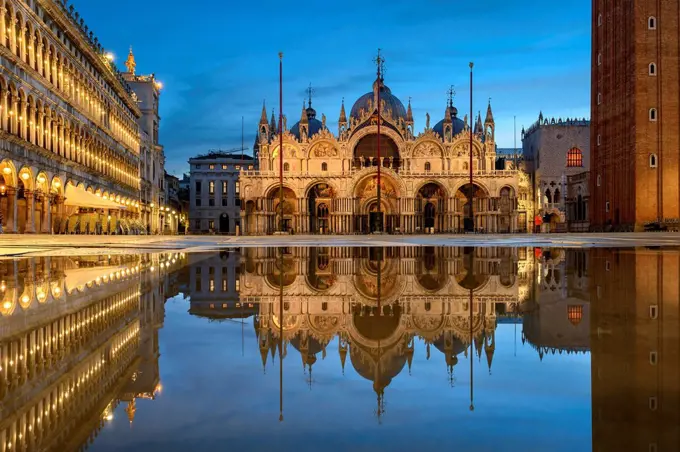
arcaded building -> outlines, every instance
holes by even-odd
[[[157,104],[141,92],[142,84],[153,84],[153,80],[142,81],[132,73],[127,80],[114,64],[112,58],[73,7],[65,2],[52,0],[0,0],[0,208],[4,233],[142,233],[152,224],[151,204],[157,204],[156,191],[149,186],[155,180],[152,160],[158,165],[162,162],[162,149],[158,147],[153,127],[140,126],[141,118],[157,117]],[[147,142],[153,149],[140,155]],[[142,176],[144,188],[140,182],[140,163],[144,163]],[[128,81],[133,82],[140,95],[135,94]]]
[[[259,171],[241,171],[242,229],[248,235],[270,234],[281,229],[297,233],[324,233],[344,234],[373,232],[376,223],[370,221],[371,213],[380,211],[383,215],[383,232],[462,232],[471,205],[469,179],[470,133],[473,145],[474,200],[472,204],[476,228],[491,232],[526,231],[532,204],[529,180],[524,172],[516,170],[496,170],[495,120],[489,103],[484,120],[479,113],[471,131],[466,116],[462,120],[451,96],[445,106],[442,119],[431,126],[428,113],[424,129],[417,135],[410,100],[406,107],[382,80],[374,82],[373,89],[356,100],[347,115],[344,104],[340,108],[337,135],[327,129],[325,115],[319,120],[311,101],[301,109],[299,120],[289,128],[283,119],[283,149],[284,207],[279,209],[279,125],[273,116],[270,122],[263,106],[255,147]],[[378,89],[381,103],[380,161],[378,157]],[[381,166],[381,201],[378,210],[377,187],[377,165]]]
[[[592,22],[591,116],[592,120],[591,135],[593,146],[591,157],[591,223],[599,230],[642,230],[646,224],[659,222],[676,228],[680,217],[680,137],[678,104],[680,103],[679,26],[680,3],[676,1],[622,0],[617,2],[593,0]]]

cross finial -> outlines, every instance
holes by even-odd
[[[488,98],[489,104],[491,103],[491,99],[493,98],[490,97]]]
[[[384,77],[385,68],[384,67],[385,59],[382,57],[380,48],[378,48],[378,52],[376,58],[373,60],[376,65],[378,78],[382,80]]]
[[[454,90],[454,85],[451,85],[448,91],[447,91],[449,107],[453,105],[453,98],[455,97],[456,93],[455,88]]]
[[[308,93],[308,100],[309,106],[311,109],[312,101],[312,97],[315,92],[315,91],[312,87],[311,81],[309,85],[309,86],[306,90],[307,95]]]

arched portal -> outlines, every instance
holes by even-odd
[[[445,229],[444,223],[445,219],[444,215],[446,204],[446,193],[443,187],[439,183],[429,182],[422,186],[418,191],[416,198],[416,211],[420,214],[417,220],[416,228],[428,232],[438,232]]]
[[[389,176],[384,174],[381,177],[380,184],[378,184],[377,174],[374,173],[358,182],[355,187],[354,192],[355,199],[359,202],[360,215],[355,217],[355,230],[365,233],[380,231],[389,233],[400,226],[399,205],[399,198],[400,194],[397,189],[397,185],[393,179]],[[380,187],[380,208],[378,202],[378,187]]]
[[[470,231],[483,229],[487,229],[487,222],[486,213],[488,209],[488,193],[481,187],[476,184],[468,184],[462,186],[456,191],[455,200],[456,217],[454,221],[454,228],[459,231]],[[474,216],[474,223],[472,219],[471,212]]]
[[[513,232],[512,229],[512,217],[516,204],[516,197],[514,189],[506,186],[500,190],[500,194],[498,210],[500,212],[498,216],[498,232],[507,233]]]
[[[283,187],[283,204],[281,204],[281,188],[277,187],[270,191],[268,198],[270,201],[272,209],[275,215],[270,222],[268,229],[270,233],[277,231],[291,232],[298,229],[295,224],[295,219],[297,211],[297,197],[290,187]]]
[[[223,234],[230,233],[229,217],[227,213],[223,213],[220,215],[219,222],[219,232]]]
[[[363,167],[378,166],[378,134],[370,134],[360,139],[354,149],[353,155],[354,159],[354,165],[355,169],[360,169]],[[390,167],[397,171],[400,166],[400,158],[398,146],[390,137],[380,133],[380,157],[382,161],[382,166]]]
[[[330,185],[323,183],[318,183],[310,188],[307,195],[308,200],[309,222],[309,232],[324,234],[329,232],[330,228],[330,215],[332,203],[335,193]]]

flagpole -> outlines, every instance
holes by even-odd
[[[381,125],[381,98],[380,94],[381,88],[381,62],[380,49],[378,49],[377,66],[377,144],[377,156],[378,160],[377,177],[377,205],[378,227],[377,232],[382,232],[383,228],[383,223],[381,205],[381,169],[382,165],[380,147]]]
[[[473,173],[473,123],[474,119],[473,112],[473,62],[469,62],[470,72],[470,130],[469,128],[470,136],[469,174],[470,194],[470,221],[472,232],[475,232],[474,208],[473,206],[474,196]]]
[[[280,105],[279,130],[279,167],[280,173],[279,177],[280,187],[279,193],[280,197],[279,210],[280,208],[280,220],[279,229],[282,233],[284,229],[284,222],[283,218],[284,208],[283,204],[284,200],[283,187],[283,150],[284,152],[283,143],[283,94],[282,90],[283,70],[282,61],[283,53],[279,52],[280,63],[279,67],[280,77],[280,93],[279,97]]]

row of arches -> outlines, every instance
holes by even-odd
[[[137,159],[131,155],[124,158],[112,149],[117,145],[102,138],[95,130],[70,119],[51,104],[47,103],[18,87],[0,74],[0,130],[16,136],[33,145],[40,147],[69,161],[83,165],[90,169],[135,189],[139,189],[139,169]]]
[[[12,7],[12,2],[4,0],[4,14],[0,14],[0,43],[9,49],[22,62],[34,71],[47,83],[51,84],[55,91],[59,93],[79,108],[80,112],[88,116],[91,120],[108,129],[117,140],[136,152],[139,150],[138,127],[134,116],[124,103],[107,84],[85,60],[83,56],[76,58],[72,50],[61,42],[53,40],[49,33],[41,33],[41,27],[45,26],[28,19],[30,15]]]
[[[13,161],[7,159],[0,161],[0,212],[2,216],[3,232],[16,233],[119,234],[142,233],[147,229],[140,222],[138,213],[139,201],[127,196],[93,186],[87,186],[82,182],[56,175],[52,176],[45,171],[26,166],[22,167],[17,171]],[[72,189],[103,201],[92,204],[99,207],[78,206],[66,202],[67,189]],[[111,208],[101,208],[105,204]]]
[[[380,183],[381,197],[378,205],[376,176],[371,173],[355,184],[351,197],[340,197],[334,187],[323,181],[313,182],[304,192],[304,197],[300,198],[290,186],[283,186],[283,205],[279,186],[275,186],[267,191],[264,198],[246,199],[244,233],[252,235],[273,233],[280,230],[292,232],[327,234],[370,233],[380,229],[390,233],[420,233],[461,232],[467,228],[465,222],[472,212],[475,217],[475,227],[479,230],[493,232],[511,232],[520,229],[519,205],[515,189],[508,185],[500,189],[497,196],[491,196],[487,190],[479,185],[462,185],[451,195],[441,182],[425,180],[412,197],[404,196],[398,183],[387,175],[383,175]]]

